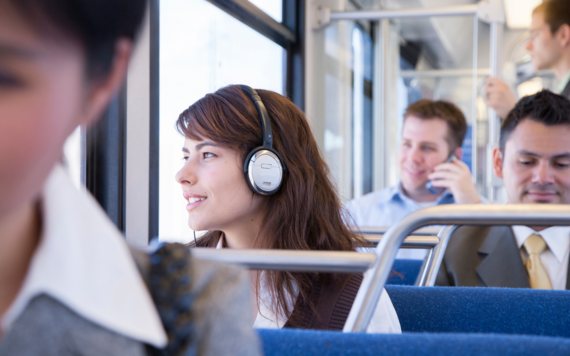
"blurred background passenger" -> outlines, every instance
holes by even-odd
[[[169,245],[155,251],[152,262],[145,253],[137,253],[139,265],[147,279],[149,291],[122,236],[92,197],[76,190],[61,164],[64,141],[78,125],[91,125],[100,116],[123,82],[133,47],[134,38],[143,18],[147,2],[139,0],[0,0],[0,326],[0,355],[99,355],[194,354],[260,354],[257,339],[251,328],[251,316],[238,306],[250,300],[246,273],[212,264],[199,264],[188,257],[188,249],[180,245]]]
[[[251,88],[232,85],[223,88],[198,100],[181,114],[177,122],[178,129],[185,137],[183,152],[185,164],[176,175],[177,182],[181,184],[184,198],[188,201],[188,225],[193,230],[209,230],[197,242],[197,247],[298,250],[351,251],[363,244],[359,237],[344,225],[341,215],[341,205],[329,176],[329,170],[321,155],[304,113],[285,97],[267,90],[258,90],[256,94]],[[342,330],[363,275],[276,272],[272,271],[257,272],[251,271],[255,321],[254,328],[280,328],[285,327]],[[264,195],[254,192],[244,173],[253,149],[268,145],[261,122],[265,107],[273,134],[273,150],[282,158],[282,183],[267,182],[274,194]],[[367,331],[372,332],[397,333],[401,331],[396,313],[387,293],[383,291]],[[258,94],[262,102],[257,102],[260,108],[258,112],[252,98]]]
[[[518,226],[465,226],[458,229],[450,240],[436,281],[436,285],[468,286],[513,287],[563,290],[570,287],[568,264],[570,244],[570,227]],[[493,161],[495,174],[504,180],[509,204],[570,204],[570,111],[570,100],[545,90],[533,95],[522,98],[508,115],[501,128],[500,147],[493,151]]]
[[[399,184],[363,196],[348,203],[346,207],[350,215],[348,222],[352,219],[357,226],[390,226],[397,223],[410,213],[419,209],[444,204],[475,204],[481,202],[475,186],[468,166],[460,160],[463,155],[461,147],[468,127],[464,115],[454,104],[442,101],[421,100],[408,106],[405,113],[400,147],[398,153],[398,167],[400,178]],[[399,250],[398,258],[424,258],[426,250]],[[430,181],[435,190],[430,191],[425,185]],[[452,154],[454,158],[447,163]]]
[[[526,46],[531,58],[534,67],[537,71],[551,69],[558,81],[556,92],[561,95],[570,99],[570,0],[546,0],[533,10],[530,32],[530,38]],[[507,84],[498,78],[489,78],[485,84],[483,97],[487,105],[495,110],[501,118],[506,118],[509,112],[515,105],[517,100]]]

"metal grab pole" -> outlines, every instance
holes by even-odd
[[[442,230],[438,237],[439,237],[439,244],[435,248],[432,254],[430,255],[425,268],[422,272],[422,275],[418,285],[421,286],[434,286],[436,278],[444,256],[450,238],[459,226],[457,225],[452,225],[444,227]]]
[[[390,228],[376,249],[377,258],[373,266],[364,279],[352,307],[343,330],[345,332],[365,332],[387,280],[399,247],[406,236],[411,232],[423,226],[430,225],[505,225],[570,226],[570,205],[558,205],[515,204],[511,205],[442,205],[419,210],[410,214],[399,223]]]

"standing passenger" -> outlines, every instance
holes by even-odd
[[[533,65],[536,70],[552,69],[558,81],[556,92],[561,95],[570,99],[570,0],[547,0],[533,10],[531,26],[530,31],[531,35],[526,47],[530,54]],[[509,112],[515,105],[517,100],[506,83],[496,78],[489,78],[484,87],[484,99],[486,104],[495,110],[501,118],[506,118]]]
[[[92,125],[115,95],[125,77],[136,31],[142,21],[146,5],[145,0],[0,0],[0,355],[145,355],[150,354],[259,355],[260,349],[250,323],[251,316],[240,305],[249,303],[249,284],[245,272],[187,258],[188,249],[182,246],[168,245],[155,251],[151,264],[148,254],[136,252],[142,273],[147,276],[148,290],[124,239],[93,198],[76,190],[60,163],[65,140],[78,125]]]
[[[443,101],[422,100],[407,107],[405,114],[400,147],[398,153],[398,167],[401,181],[395,186],[371,193],[349,202],[346,207],[350,215],[348,221],[352,219],[357,226],[390,226],[398,222],[410,213],[422,208],[444,204],[475,204],[481,202],[467,165],[460,160],[463,154],[461,147],[467,128],[465,117],[456,105]],[[399,252],[399,258],[422,258],[426,252],[422,250],[405,250]],[[433,187],[441,189],[432,192],[425,186],[431,179]],[[453,153],[456,157],[450,162],[446,162]]]
[[[199,247],[296,250],[313,251],[353,251],[361,243],[358,236],[346,227],[342,220],[340,203],[328,175],[329,170],[320,153],[304,114],[291,101],[276,93],[264,90],[255,91],[249,87],[233,85],[223,88],[198,100],[180,115],[176,126],[186,138],[182,148],[185,164],[176,175],[177,182],[181,184],[184,198],[188,201],[188,224],[192,230],[210,230],[196,242]],[[255,294],[255,328],[277,328],[288,327],[342,330],[363,275],[299,273],[265,271],[260,273],[251,271],[252,287]],[[399,321],[388,295],[383,291],[369,327],[368,332],[400,332]],[[263,145],[264,150],[275,150],[260,156],[255,150]],[[249,164],[251,156],[255,159],[255,164]]]

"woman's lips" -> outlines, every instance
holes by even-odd
[[[186,207],[187,210],[189,211],[195,208],[204,202],[207,198],[203,197],[201,198],[190,198],[188,199],[188,203]]]
[[[184,198],[188,201],[186,208],[189,211],[195,208],[204,202],[207,198],[206,196],[203,196],[191,193],[188,191],[184,191],[183,194]]]

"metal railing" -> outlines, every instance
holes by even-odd
[[[196,258],[216,261],[224,263],[236,264],[249,269],[303,272],[328,272],[351,273],[362,273],[368,270],[373,264],[376,258],[374,253],[327,251],[266,250],[262,249],[227,249],[193,248],[192,253]],[[435,249],[438,245],[439,239],[436,235],[440,229],[434,228],[426,228],[414,232],[403,241],[402,247],[406,248]],[[371,245],[377,245],[383,238],[383,233],[389,229],[386,227],[365,227],[360,231],[371,235],[362,235]]]
[[[439,241],[438,234],[441,228],[422,228],[413,232],[406,238],[400,248],[421,249],[433,249],[438,245]],[[367,226],[361,227],[351,226],[351,229],[356,232],[362,234],[363,238],[369,242],[372,246],[377,246],[383,237],[387,230],[388,232],[389,227],[373,227]]]
[[[570,205],[541,205],[531,204],[509,205],[442,205],[419,210],[410,214],[387,231],[376,249],[376,259],[373,266],[365,276],[348,317],[343,332],[364,332],[368,326],[388,277],[399,247],[409,233],[423,226],[432,225],[505,225],[570,226]],[[439,251],[433,254],[434,261],[441,263],[445,249],[443,238],[444,234],[451,234],[450,227],[443,230],[440,236],[442,240]],[[432,275],[425,278],[425,283],[436,277]]]
[[[251,269],[299,272],[362,273],[368,270],[374,263],[376,255],[372,253],[326,251],[277,250],[249,249],[224,249],[202,248],[193,248],[190,253],[197,258],[216,261],[224,263],[236,264]]]

